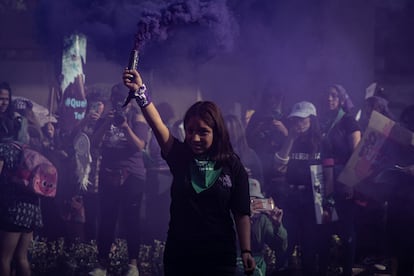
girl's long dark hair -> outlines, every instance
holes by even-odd
[[[224,121],[222,114],[220,110],[216,104],[210,101],[199,101],[192,105],[187,111],[184,117],[184,129],[186,129],[188,122],[190,118],[197,117],[204,121],[213,131],[213,141],[209,154],[211,159],[218,162],[224,162],[234,155],[234,152],[230,141],[229,134]]]

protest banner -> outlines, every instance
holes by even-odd
[[[376,111],[372,111],[368,126],[359,144],[339,176],[338,181],[348,186],[353,187],[357,192],[360,191],[369,196],[375,196],[375,191],[372,186],[370,192],[363,188],[368,183],[376,183],[375,179],[383,172],[387,170],[393,169],[398,162],[398,156],[402,149],[411,145],[414,146],[414,134],[399,124]]]

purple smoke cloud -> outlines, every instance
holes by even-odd
[[[142,47],[146,41],[155,39],[160,41],[165,40],[169,37],[170,32],[175,28],[182,26],[191,25],[195,24],[210,29],[216,39],[217,46],[228,50],[232,48],[234,41],[234,35],[236,32],[236,25],[226,5],[226,1],[205,1],[193,0],[191,1],[180,1],[182,2],[173,1],[167,6],[160,10],[148,10],[143,13],[139,22],[135,40],[135,47],[138,49]]]
[[[301,0],[284,1],[278,0],[190,0],[184,1],[162,0],[59,0],[39,0],[38,20],[40,38],[49,49],[60,49],[63,36],[75,31],[82,32],[88,37],[88,45],[92,45],[109,59],[125,66],[132,47],[140,49],[140,69],[151,71],[155,83],[164,80],[177,86],[177,82],[189,83],[202,91],[206,98],[222,101],[226,100],[231,104],[236,101],[253,102],[264,89],[281,90],[287,95],[286,101],[290,103],[300,100],[316,100],[328,84],[333,82],[342,84],[357,99],[359,95],[372,80],[373,42],[372,38],[374,14],[373,3],[355,0],[334,2],[327,0],[312,2]]]
[[[130,0],[118,1],[102,0],[76,1],[62,0],[58,1],[48,0],[40,0],[38,7],[37,14],[39,30],[39,40],[51,49],[60,49],[63,37],[75,32],[84,33],[94,44],[98,50],[104,53],[109,58],[118,61],[125,59],[125,52],[135,48],[142,49],[147,42],[157,42],[167,40],[178,28],[181,32],[187,28],[192,32],[206,32],[205,36],[215,38],[204,42],[208,44],[209,52],[230,51],[234,43],[234,37],[237,33],[237,24],[227,6],[226,0],[210,1],[195,0],[179,1],[136,1]],[[198,34],[199,39],[203,37]]]

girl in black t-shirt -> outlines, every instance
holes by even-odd
[[[173,136],[162,120],[155,106],[151,103],[139,73],[135,70],[125,69],[123,76],[124,83],[130,90],[130,96],[134,97],[139,105],[161,148],[162,154],[169,166],[173,176],[171,191],[170,221],[164,257],[164,272],[166,276],[173,275],[234,275],[236,268],[236,234],[233,228],[237,230],[245,272],[250,273],[255,269],[255,262],[251,255],[250,238],[250,206],[248,176],[238,157],[234,153],[221,113],[216,104],[208,101],[197,102],[188,109],[184,117],[185,141],[181,142]]]
[[[327,179],[329,167],[323,167],[322,150],[322,138],[315,107],[312,103],[304,101],[295,104],[291,112],[288,117],[289,123],[289,133],[284,143],[279,151],[274,155],[275,165],[275,169],[286,172],[286,177],[285,198],[284,202],[276,202],[284,211],[284,224],[288,233],[288,257],[293,255],[296,245],[300,248],[301,267],[303,275],[325,275],[327,267],[328,242],[329,238],[323,231],[326,228],[318,222],[316,214],[315,204],[316,198],[314,194],[314,186],[312,181],[311,166],[317,166],[322,168],[324,173],[321,187],[321,196],[328,194],[331,188]],[[327,213],[322,214],[323,218]]]

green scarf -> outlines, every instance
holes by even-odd
[[[329,129],[328,130],[326,134],[328,136],[330,132],[335,126],[342,118],[345,114],[345,111],[341,108],[339,108],[338,112],[335,119],[332,122]]]
[[[191,162],[191,182],[194,189],[197,194],[211,187],[215,182],[221,174],[222,168],[216,169],[215,166],[216,162],[208,159],[200,159],[194,158],[193,162]]]

